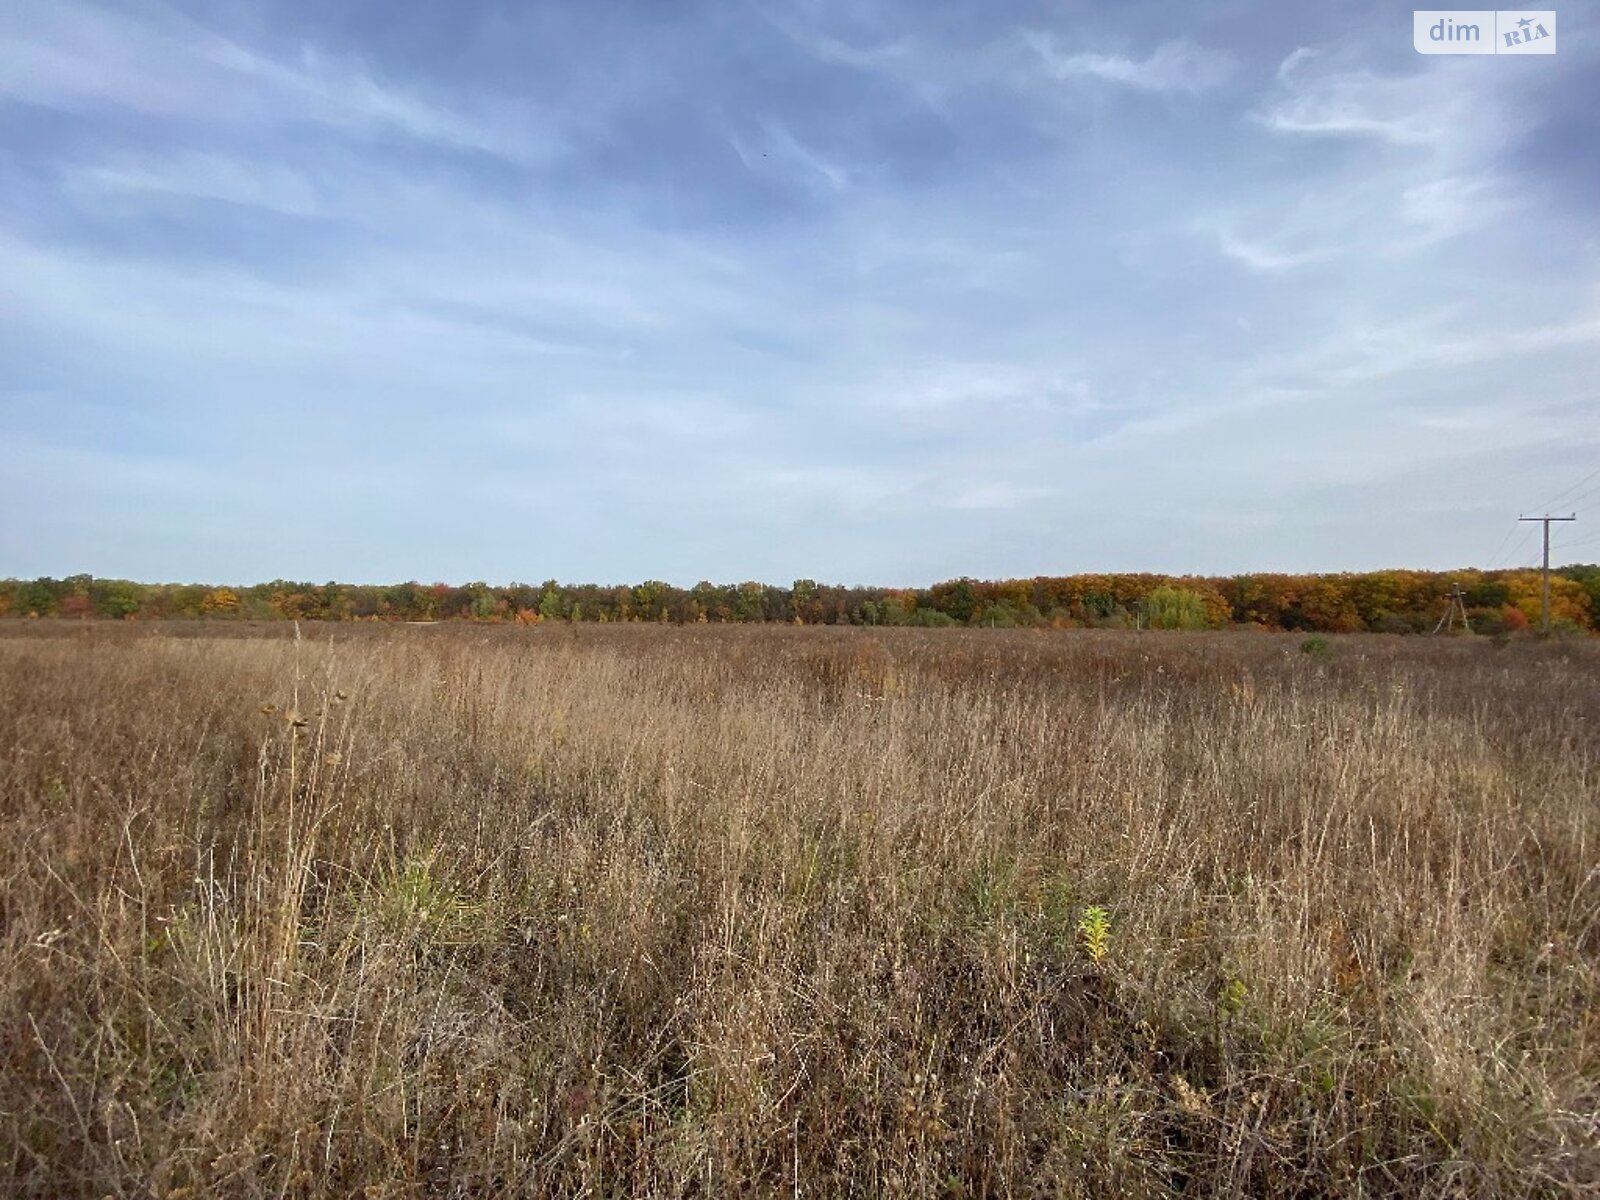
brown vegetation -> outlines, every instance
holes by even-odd
[[[378,621],[546,622],[780,623],[927,627],[1159,629],[1212,629],[1233,625],[1302,632],[1420,633],[1433,631],[1452,608],[1456,588],[1472,630],[1490,635],[1520,631],[1544,617],[1541,573],[1525,569],[1467,570],[1448,572],[1406,570],[1310,575],[1260,574],[1210,578],[1151,574],[1096,574],[989,581],[961,578],[922,589],[829,586],[801,578],[786,588],[749,581],[732,586],[702,582],[687,590],[654,580],[631,586],[490,584],[364,585],[299,583],[281,580],[238,588],[138,583],[83,575],[31,580],[0,579],[0,617],[72,619]],[[1551,628],[1568,632],[1600,630],[1600,565],[1559,567],[1549,582]]]
[[[1600,1184],[1600,737],[1600,644],[1335,638],[1321,655],[1272,635],[561,626],[322,629],[314,639],[173,635],[169,627],[31,625],[0,636],[0,1191],[25,1196],[531,1195],[1578,1195]]]

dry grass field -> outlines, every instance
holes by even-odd
[[[764,628],[508,627],[233,629],[15,623],[0,637],[0,1191],[12,1196],[717,1196],[1596,1195],[1600,1173],[1600,643],[1336,637],[1321,656],[1282,636]]]

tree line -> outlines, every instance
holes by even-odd
[[[1445,611],[1451,586],[1460,584],[1475,630],[1491,633],[1521,630],[1540,618],[1540,573],[1528,570],[1435,572],[1392,570],[1341,574],[1249,574],[1226,577],[1177,577],[1154,574],[1096,574],[990,581],[963,578],[911,589],[833,586],[802,578],[785,587],[752,582],[677,587],[657,580],[631,585],[489,583],[361,585],[277,580],[247,587],[149,583],[89,576],[0,581],[0,617],[158,619],[453,621],[536,623],[547,621],[854,624],[859,625],[1205,629],[1238,626],[1309,632],[1426,632]],[[1552,573],[1552,621],[1563,628],[1600,629],[1600,566],[1567,566]]]

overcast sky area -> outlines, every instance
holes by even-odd
[[[1099,5],[967,0],[187,2],[6,0],[0,27],[0,577],[85,572],[153,581],[792,580],[892,584],[1112,570],[1203,573],[1531,564],[1535,529],[1513,521],[1600,469],[1600,5],[1561,6],[1556,56],[1418,56],[1407,5],[1163,1]],[[1557,560],[1600,560],[1600,497],[1588,496]]]

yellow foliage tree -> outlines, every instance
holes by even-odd
[[[229,588],[216,588],[207,592],[201,602],[201,614],[207,616],[227,616],[237,614],[241,608],[241,603],[237,594]]]
[[[1550,581],[1550,616],[1553,624],[1587,625],[1589,614],[1588,594],[1577,581],[1552,574]],[[1538,628],[1541,617],[1541,574],[1536,571],[1520,572],[1506,580],[1509,603],[1524,614],[1534,628]]]

